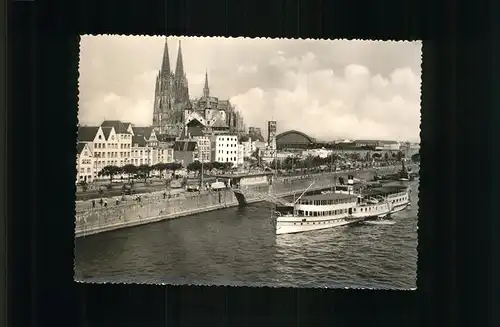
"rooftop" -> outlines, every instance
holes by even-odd
[[[115,131],[115,133],[120,134],[130,134],[127,130],[127,126],[124,125],[121,121],[115,120],[105,120],[101,125],[101,127],[113,127]]]
[[[146,140],[149,140],[153,131],[153,128],[151,127],[132,127],[132,129],[134,133],[135,136],[143,135]]]
[[[110,127],[106,126],[105,127],[101,127],[102,130],[106,140],[108,140],[110,135],[110,133],[113,128],[114,127]]]
[[[94,141],[96,135],[100,127],[96,126],[80,126],[78,129],[78,141],[83,142],[90,142]]]
[[[133,145],[136,144],[140,147],[146,147],[146,145],[147,143],[145,138],[144,135],[137,135],[132,137],[132,143]]]
[[[81,153],[85,147],[86,145],[86,143],[82,143],[80,142],[78,143],[77,144],[77,154],[81,154]]]

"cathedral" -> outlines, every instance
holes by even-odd
[[[245,128],[242,116],[228,100],[221,100],[210,95],[208,77],[208,73],[205,74],[205,82],[203,90],[203,94],[200,98],[192,100],[189,97],[189,91],[187,78],[184,70],[181,43],[179,43],[175,73],[171,72],[167,38],[166,38],[164,49],[162,64],[156,79],[153,119],[153,126],[157,133],[180,137],[186,136],[188,130],[194,128],[200,131],[204,134],[211,134],[228,133],[240,135],[245,133]]]

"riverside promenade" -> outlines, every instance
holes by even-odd
[[[140,203],[130,196],[117,204],[110,202],[106,208],[97,204],[95,208],[76,206],[75,236],[80,237],[108,231],[192,215],[199,213],[236,206],[238,202],[231,188],[218,191],[188,192],[181,193],[171,198],[164,198],[163,191],[146,194],[142,194]],[[349,173],[360,179],[371,179],[375,174],[374,168],[356,171],[347,171],[303,176],[283,177],[278,178],[273,184],[273,196],[278,197],[284,197],[303,192],[314,180],[313,186],[308,191],[325,189],[332,186],[334,175],[346,177]],[[260,194],[265,194],[269,192],[270,185],[251,186],[250,188],[255,195],[251,195],[246,199],[248,204],[265,200]],[[385,167],[378,170],[379,174],[392,173],[401,167]]]

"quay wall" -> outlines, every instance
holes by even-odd
[[[143,196],[141,202],[134,201],[130,198],[126,201],[119,204],[109,202],[108,207],[84,208],[77,209],[75,223],[75,236],[80,237],[108,231],[150,223],[168,219],[172,219],[230,207],[237,206],[238,202],[232,190],[225,189],[220,191],[206,191],[202,193],[184,193],[172,198],[163,199],[163,192],[155,192]],[[318,190],[331,187],[333,180],[333,174],[329,173],[305,177],[301,176],[286,178],[281,178],[272,185],[273,194],[282,197],[303,192],[310,184],[312,180],[316,181],[308,191]],[[269,185],[256,185],[249,188],[259,193],[269,192]],[[263,202],[263,198],[249,193],[246,199],[247,203]],[[374,175],[374,171],[364,171],[354,174],[361,178],[369,178]],[[336,174],[340,176],[350,174],[350,172]]]

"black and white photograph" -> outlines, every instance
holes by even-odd
[[[78,134],[76,142],[75,247],[74,280],[86,283],[118,283],[317,288],[348,288],[414,290],[417,286],[422,42],[396,41],[246,38],[163,36],[81,35],[78,89]]]

